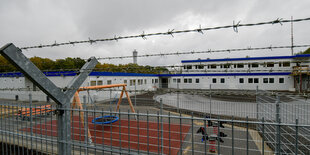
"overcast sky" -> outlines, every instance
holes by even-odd
[[[202,27],[210,27],[228,25],[238,21],[242,23],[253,23],[274,20],[278,18],[290,19],[292,15],[295,19],[310,17],[310,0],[194,0],[108,0],[4,0],[0,1],[0,47],[10,42],[19,47],[31,46],[42,44],[51,44],[55,42],[63,42],[103,38],[111,38],[115,36],[137,35],[142,33],[165,32],[172,29],[178,30],[191,29]],[[69,57],[75,57],[88,58],[92,56],[100,57],[123,56],[132,55],[132,51],[136,49],[139,55],[143,54],[194,51],[213,49],[221,49],[272,46],[291,45],[290,24],[288,23],[281,26],[280,24],[240,28],[238,33],[234,32],[232,28],[205,32],[203,35],[198,33],[175,34],[174,37],[168,36],[162,36],[148,37],[146,41],[140,38],[97,43],[93,45],[83,44],[51,48],[33,49],[23,52],[29,57],[36,56],[54,59]],[[290,55],[290,49],[283,50],[257,51],[202,54],[158,57],[138,58],[138,63],[144,65],[159,65],[176,64],[183,60],[202,58],[225,58],[230,57]],[[294,23],[294,44],[310,44],[310,21]],[[132,61],[132,59],[124,59],[111,61],[106,60],[101,62],[125,64]],[[306,50],[303,48],[299,48],[294,51]]]

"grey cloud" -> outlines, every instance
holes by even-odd
[[[177,30],[198,27],[200,23],[204,27],[209,27],[232,24],[233,21],[244,23],[249,23],[273,20],[277,18],[284,18],[288,19],[292,16],[299,18],[309,17],[308,8],[310,2],[307,0],[298,0],[300,1],[288,0],[284,1],[280,0],[269,1],[265,0],[252,0],[254,1],[242,0],[230,1],[224,0],[212,1],[198,0],[194,1],[178,0],[159,0],[155,1],[147,0],[137,0],[127,1],[115,0],[111,1],[103,0],[83,1],[79,0],[57,1],[36,1],[32,0],[26,1],[20,1],[4,0],[0,2],[0,44],[3,45],[8,42],[12,42],[19,46],[27,46],[52,43],[56,40],[59,42],[64,42],[76,40],[84,40],[89,38],[109,38],[115,35],[133,35],[140,34],[143,30],[147,33],[158,32],[163,32],[173,28]],[[104,57],[130,55],[133,50],[137,49],[140,54],[167,52],[215,49],[254,47],[274,45],[285,45],[290,44],[290,25],[286,24],[282,26],[278,24],[276,25],[261,26],[246,28],[239,28],[239,32],[235,33],[232,29],[226,29],[206,32],[202,35],[198,33],[184,34],[177,35],[173,38],[170,36],[148,37],[146,41],[140,38],[135,39],[123,40],[116,42],[103,42],[92,45],[80,45],[41,49],[37,49],[25,51],[26,56],[35,56],[48,57],[54,59],[68,57],[79,57],[86,58],[91,56]],[[139,58],[138,62],[142,64],[157,65],[161,65],[178,63],[183,59],[211,58],[230,57],[272,55],[289,55],[291,50],[287,50],[265,51],[261,51],[203,54],[145,58]],[[310,35],[307,30],[310,25],[310,22],[294,23],[295,44],[307,43]],[[104,62],[123,63],[133,62],[132,59],[124,60],[106,61]]]

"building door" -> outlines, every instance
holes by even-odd
[[[168,88],[168,78],[161,78],[160,88]]]

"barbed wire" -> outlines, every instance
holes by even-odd
[[[275,20],[264,22],[241,24],[240,21],[236,24],[234,20],[232,25],[221,26],[211,27],[201,28],[201,26],[198,26],[200,27],[196,29],[180,30],[170,29],[169,28],[167,32],[145,33],[143,30],[143,33],[138,35],[120,36],[116,36],[115,34],[113,38],[108,38],[94,39],[88,38],[88,40],[72,41],[58,43],[55,41],[54,43],[50,44],[42,44],[34,46],[22,47],[20,47],[21,50],[25,50],[39,48],[53,47],[69,45],[82,44],[87,43],[92,44],[97,42],[114,41],[133,38],[141,38],[146,41],[147,37],[164,35],[165,36],[169,35],[170,36],[174,37],[174,34],[186,33],[197,32],[203,34],[204,34],[204,31],[216,30],[221,29],[233,28],[233,29],[237,34],[238,32],[238,28],[242,27],[246,27],[264,25],[271,25],[278,24],[283,25],[284,23],[293,22],[297,22],[306,21],[310,20],[310,16],[309,18],[305,18],[290,20],[292,19],[284,20],[282,19],[284,18],[278,18]]]
[[[149,65],[141,66],[128,66],[124,67],[114,66],[117,68],[112,68],[111,70],[115,69],[118,70],[139,69],[143,68],[152,70],[158,68],[184,68],[189,66],[196,67],[201,67],[199,66],[205,67],[216,66],[220,66],[223,68],[228,65],[230,66],[242,64],[243,65],[263,65],[264,68],[268,65],[277,64],[290,63],[290,65],[286,67],[291,67],[291,63],[296,65],[302,63],[310,63],[310,60],[288,60],[282,59],[278,61],[267,59],[267,61],[263,62],[247,62],[229,61],[228,57],[226,62],[225,59],[222,61],[216,62],[218,61],[196,62],[190,62],[193,64],[175,65],[167,65],[147,66]],[[69,68],[65,69],[60,69],[40,70],[44,72],[63,71],[85,71],[89,70],[94,71],[106,71],[110,69],[106,68],[100,68],[88,69],[72,68]],[[0,70],[8,67],[12,67],[13,66],[7,65],[0,65]],[[46,64],[46,62],[36,62],[38,66],[38,64]],[[213,60],[211,59],[199,59],[202,60]],[[212,70],[215,68],[209,68],[208,69]],[[258,68],[256,67],[250,67],[253,68]],[[233,68],[233,67],[227,67],[229,68]],[[238,68],[239,67],[235,67],[234,68]],[[252,57],[247,57],[250,58]]]
[[[231,52],[244,51],[263,50],[270,50],[272,51],[274,49],[288,49],[295,48],[310,47],[310,44],[306,44],[302,45],[298,45],[290,46],[292,45],[286,46],[272,46],[272,45],[265,47],[254,47],[240,48],[222,49],[216,50],[208,49],[210,50],[197,51],[191,50],[193,51],[182,52],[164,53],[149,54],[139,55],[135,56],[137,57],[147,57],[164,56],[181,55],[194,54],[213,53],[226,52],[230,53]],[[128,56],[124,56],[112,57],[103,57],[105,58],[99,57],[96,59],[100,60],[107,60],[118,59],[133,58],[134,56],[132,55]]]

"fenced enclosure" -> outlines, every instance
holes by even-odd
[[[75,105],[81,99],[72,98],[95,67],[99,60],[93,57],[87,60],[81,69],[71,68],[73,72],[72,79],[66,80],[69,84],[65,86],[57,86],[33,63],[23,54],[21,50],[69,45],[110,41],[115,41],[132,38],[139,38],[146,39],[146,37],[194,32],[202,33],[206,31],[231,28],[238,33],[238,27],[247,27],[261,25],[270,25],[306,21],[310,20],[310,18],[285,20],[278,19],[272,21],[246,24],[233,23],[233,25],[174,31],[174,29],[158,33],[144,33],[139,35],[121,36],[110,38],[94,39],[47,44],[17,48],[12,44],[7,44],[0,49],[0,54],[20,71],[27,78],[34,88],[38,87],[40,90],[30,89],[30,85],[24,86],[19,91],[19,86],[13,87],[3,87],[1,96],[15,95],[16,101],[0,100],[1,113],[0,118],[1,154],[156,154],[261,154],[310,154],[308,101],[288,93],[279,94],[256,89],[256,91],[240,90],[225,91],[221,90],[207,89],[208,85],[204,85],[197,80],[193,86],[193,79],[184,78],[184,88],[194,90],[187,90],[179,89],[178,79],[174,79],[176,85],[169,87],[169,78],[161,78],[156,74],[154,81],[154,86],[147,90],[136,90],[137,83],[142,85],[143,79],[132,79],[128,81],[135,89],[129,91],[131,97],[122,101],[120,107],[115,106],[118,98],[119,104],[122,99],[120,89],[110,90],[97,90],[101,95],[110,93],[109,97],[105,96],[100,99],[108,99],[95,102],[94,91],[89,91],[87,95],[83,97],[82,104]],[[141,57],[222,52],[282,49],[293,49],[299,47],[309,47],[310,45],[293,45],[286,46],[253,47],[218,50],[211,50],[150,54],[141,55]],[[221,73],[227,77],[228,67],[222,64],[214,65],[210,64],[210,68],[219,68],[210,73]],[[262,71],[254,69],[260,75],[276,75],[279,71],[261,67]],[[241,76],[253,71],[248,63],[248,70],[231,70],[231,72],[241,72],[233,75]],[[119,56],[111,57],[97,58],[101,60],[111,59],[137,58],[137,56]],[[252,90],[259,82],[252,79],[248,81]],[[99,85],[99,81],[90,81],[88,86],[103,85],[102,79]],[[285,69],[281,75],[289,76],[291,69]],[[225,78],[217,88],[224,89]],[[175,70],[174,76],[187,65],[182,65],[180,70]],[[296,62],[289,62],[298,66],[303,60]],[[127,105],[132,102],[135,110]],[[18,100],[28,98],[30,99],[23,102]],[[106,84],[112,84],[112,80],[108,80]],[[47,95],[46,102],[41,102]],[[35,103],[34,98],[41,100]],[[259,65],[265,65],[264,61]],[[245,75],[251,76],[257,73]],[[65,82],[64,78],[59,82]],[[273,77],[270,83],[274,83]],[[122,89],[126,89],[126,83]],[[233,64],[238,68],[238,64]],[[245,64],[241,64],[243,69]],[[272,86],[267,88],[272,90]],[[206,68],[205,73],[209,72]],[[196,89],[198,85],[202,86]]]
[[[55,115],[59,109],[54,102],[33,102],[31,92],[27,102],[1,100],[1,148],[1,154],[57,154],[59,142],[68,144],[71,148],[71,154],[103,154],[107,153],[126,154],[275,154],[308,154],[310,146],[308,130],[310,126],[307,120],[308,115],[306,112],[308,103],[305,99],[289,97],[278,97],[274,93],[265,91],[251,92],[252,96],[239,102],[237,96],[234,101],[230,96],[230,102],[227,97],[220,98],[217,93],[204,96],[182,92],[178,94],[179,98],[167,97],[171,94],[161,90],[155,92],[141,93],[131,97],[136,113],[131,112],[127,101],[123,100],[119,111],[115,111],[117,105],[113,99],[100,102],[92,102],[91,95],[82,98],[83,109],[67,108],[61,109],[72,114],[71,127],[71,141],[60,141],[57,128],[57,119]],[[94,122],[95,118],[99,119],[106,116],[116,116],[120,119],[113,123],[102,124]],[[203,128],[204,132],[198,131]],[[210,106],[212,102],[210,114]]]

